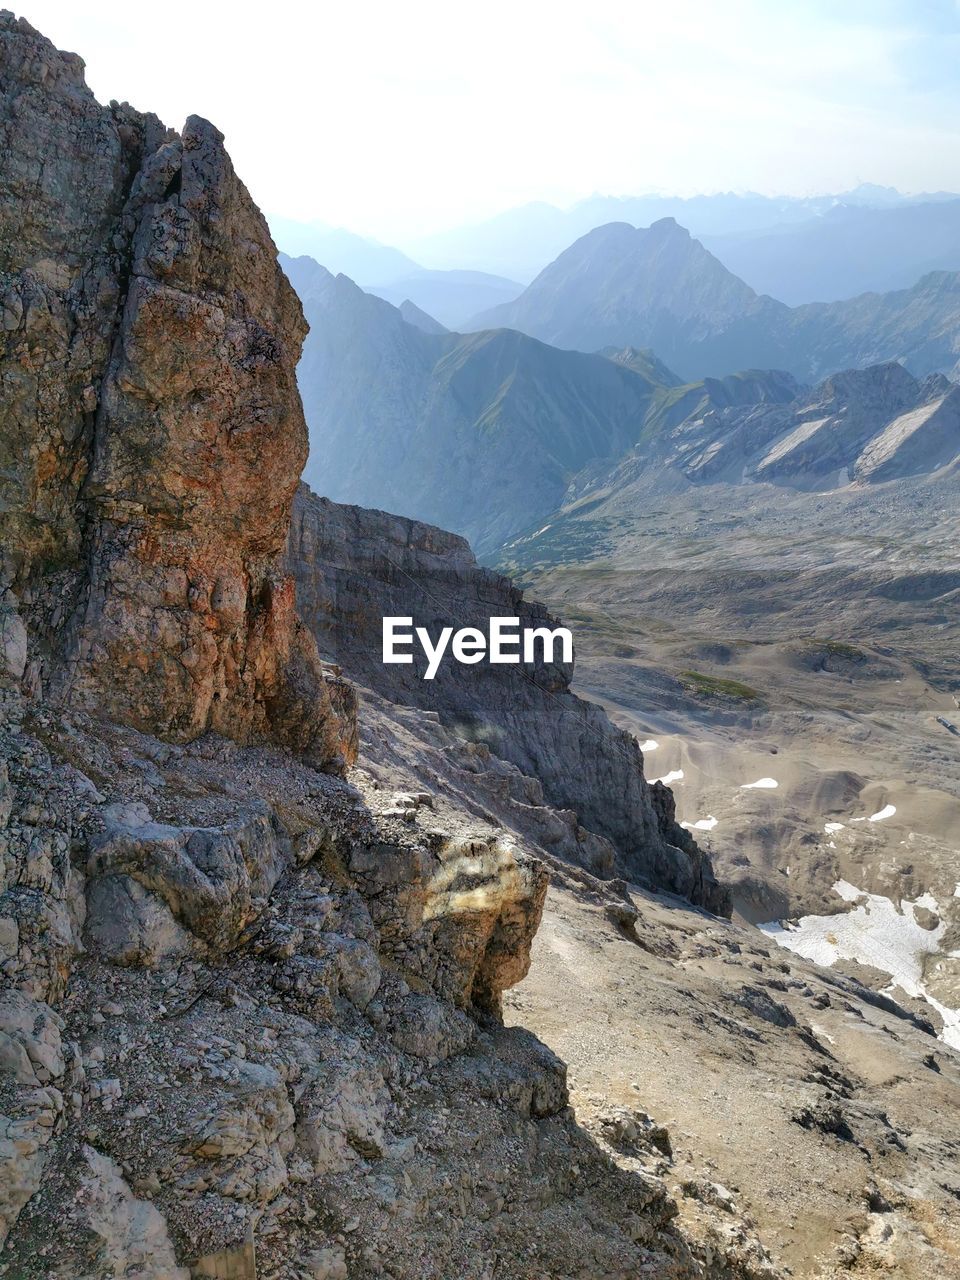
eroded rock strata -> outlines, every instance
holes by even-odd
[[[433,680],[425,682],[423,655],[415,653],[414,664],[384,665],[381,660],[382,616],[409,616],[436,636],[442,626],[486,628],[490,616],[518,617],[523,628],[559,626],[540,604],[527,601],[510,579],[478,565],[467,543],[458,536],[412,520],[331,502],[301,486],[296,500],[290,538],[290,565],[296,579],[299,607],[325,655],[342,666],[350,677],[394,702],[430,710],[466,744],[509,763],[540,784],[548,805],[572,812],[594,839],[582,841],[578,859],[599,875],[623,874],[657,888],[674,892],[717,913],[729,913],[727,894],[715,879],[708,860],[677,821],[668,789],[644,780],[642,753],[634,737],[614,727],[602,709],[571,694],[572,664],[538,662],[536,666],[442,664]]]
[[[719,909],[724,899],[698,849],[676,828],[669,790],[645,784],[636,745],[569,693],[569,670],[538,668],[522,692],[493,670],[472,686],[453,669],[425,703],[422,683],[374,666],[380,611],[419,613],[424,593],[440,601],[427,623],[500,611],[544,619],[505,579],[478,570],[464,543],[437,530],[301,496],[285,553],[305,434],[292,378],[303,326],[265,230],[211,126],[193,119],[179,136],[127,106],[99,107],[84,86],[81,63],[6,14],[0,15],[0,242],[4,331],[0,433],[4,589],[0,633],[0,1275],[23,1280],[194,1280],[353,1280],[384,1275],[404,1280],[753,1279],[780,1275],[761,1240],[808,1202],[810,1157],[834,1188],[810,1239],[779,1247],[797,1275],[954,1274],[956,1182],[947,1112],[956,1096],[956,1067],[919,1022],[889,1000],[881,1013],[851,980],[826,984],[676,894]],[[573,1119],[564,1063],[525,1029],[502,1024],[501,993],[527,973],[550,875],[552,881],[529,1012],[552,1035],[569,1038],[586,1130]],[[719,1098],[754,1133],[731,1164],[724,1131],[698,1150],[687,1127],[721,1129]],[[320,651],[364,685],[358,715],[353,686],[323,662],[295,607],[290,565]],[[919,1059],[939,1084],[934,1105],[914,1086]],[[846,1066],[849,1027],[861,1028],[860,1071]],[[674,1105],[674,1130],[633,1103]],[[600,997],[588,1016],[570,1000],[592,983]],[[629,892],[616,870],[671,894]],[[779,1143],[754,1121],[756,1095]],[[743,1169],[729,1190],[713,1174]],[[640,1080],[623,1084],[633,1054]],[[606,1098],[582,1095],[597,1078]]]

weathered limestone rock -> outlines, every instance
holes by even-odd
[[[298,605],[326,657],[342,665],[346,674],[389,699],[433,711],[464,740],[464,749],[492,753],[539,781],[548,804],[573,813],[595,842],[581,840],[583,861],[599,874],[611,874],[595,838],[612,846],[623,872],[654,887],[669,890],[721,914],[730,911],[726,891],[717,884],[708,858],[676,821],[669,792],[645,782],[642,755],[633,736],[613,726],[602,709],[571,694],[572,666],[560,663],[529,667],[443,663],[434,680],[424,682],[422,658],[407,666],[382,664],[382,616],[411,616],[435,635],[441,625],[486,627],[490,616],[519,616],[522,627],[558,625],[539,604],[529,602],[508,578],[478,566],[466,542],[457,536],[409,519],[330,502],[301,485],[295,505],[287,558],[297,582]]]
[[[106,923],[102,898],[104,881],[122,876],[142,885],[165,904],[171,915],[200,940],[219,950],[232,945],[258,913],[291,855],[288,837],[271,811],[264,805],[224,828],[190,828],[154,823],[143,805],[108,806],[103,813],[106,831],[91,841],[88,868],[93,893],[102,896],[93,903],[94,929]],[[175,935],[162,943],[161,954],[169,954],[181,940]]]
[[[2,622],[4,667],[17,680],[32,660],[31,686],[180,741],[212,728],[241,740],[273,739],[336,769],[355,755],[354,707],[349,689],[326,676],[295,612],[293,586],[280,561],[294,492],[308,445],[294,374],[305,327],[297,300],[279,268],[266,224],[234,172],[218,131],[200,118],[190,117],[181,137],[127,106],[100,107],[84,85],[81,60],[58,52],[24,22],[0,17],[0,48],[4,69],[0,124],[5,160],[0,202],[0,290],[4,320],[0,365],[0,532],[4,554],[0,585],[21,602],[28,639],[8,615]]]
[[[117,1164],[91,1147],[85,1146],[82,1153],[87,1169],[82,1180],[77,1203],[89,1240],[83,1262],[91,1267],[90,1275],[115,1274],[137,1275],[142,1280],[190,1280],[190,1270],[179,1265],[163,1218],[153,1205],[136,1197],[125,1181]],[[68,1280],[70,1261],[63,1257],[55,1260],[51,1277]]]

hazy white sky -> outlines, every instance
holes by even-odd
[[[57,43],[85,58],[89,83],[101,100],[126,99],[178,128],[191,111],[208,117],[224,132],[237,168],[264,210],[306,220],[317,219],[394,242],[540,199],[564,205],[590,193],[635,194],[657,190],[675,194],[734,189],[801,194],[844,189],[863,179],[916,190],[960,188],[960,7],[956,0],[488,0],[381,0],[212,4],[169,0],[160,5],[124,0],[32,0],[16,10]]]

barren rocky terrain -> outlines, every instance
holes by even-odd
[[[820,494],[788,493],[768,485],[677,487],[669,496],[635,484],[511,547],[504,559],[576,627],[579,685],[644,742],[647,772],[671,780],[681,820],[691,826],[732,888],[738,915],[757,923],[849,910],[837,882],[930,912],[920,969],[906,985],[924,984],[939,1004],[957,1008],[957,822],[960,811],[957,639],[956,475],[871,487],[853,485]],[[918,941],[904,936],[886,954],[869,938],[859,957],[881,986],[890,986],[901,943],[916,956]],[[839,941],[834,955],[841,966],[855,961],[847,944]]]
[[[85,84],[82,63],[6,12],[0,14],[3,180],[0,190],[0,464],[0,1274],[12,1280],[415,1280],[771,1280],[779,1276],[959,1276],[958,1057],[938,1036],[930,1001],[878,991],[874,972],[817,969],[750,925],[747,902],[779,904],[776,842],[729,891],[695,837],[682,790],[652,778],[638,740],[574,691],[571,664],[449,672],[426,690],[417,670],[379,664],[380,616],[407,606],[430,626],[509,608],[529,620],[550,617],[506,576],[479,566],[462,538],[411,520],[333,503],[298,488],[308,437],[294,375],[305,327],[269,234],[212,124],[192,116],[179,133],[127,104],[98,105]],[[711,652],[662,705],[663,756],[683,754],[683,724],[702,699],[718,709],[700,722],[748,734],[761,692],[707,671]],[[909,631],[877,678],[919,689],[922,661],[934,712],[950,675],[950,649],[912,651]],[[913,925],[929,934],[949,926],[929,854],[910,883]],[[577,624],[595,642],[579,676],[586,688],[602,685],[612,623]],[[878,778],[849,786],[850,806],[883,802],[900,792]],[[618,636],[611,673],[654,679]],[[929,567],[908,597],[936,610],[941,567]],[[814,675],[841,665],[862,660],[833,640]],[[648,715],[623,692],[607,700],[631,726]],[[699,518],[680,498],[668,519]],[[600,614],[612,601],[580,594]]]

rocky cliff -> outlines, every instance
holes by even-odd
[[[82,65],[6,12],[0,16],[2,296],[3,657],[0,749],[0,1274],[24,1280],[348,1277],[626,1277],[648,1268],[665,1277],[738,1274],[736,1242],[704,1249],[672,1226],[676,1208],[657,1174],[621,1165],[572,1119],[563,1064],[529,1033],[501,1025],[500,993],[525,974],[547,887],[544,844],[613,848],[546,801],[540,781],[443,728],[438,716],[370,698],[363,732],[385,744],[353,767],[357,728],[353,689],[320,661],[314,639],[299,620],[283,551],[306,435],[292,376],[304,325],[267,233],[211,125],[192,118],[179,136],[128,106],[99,107],[83,83]],[[344,542],[366,525],[382,553],[394,545],[388,518],[345,511],[329,527]],[[628,760],[644,836],[672,830],[646,792],[636,752]],[[630,925],[622,893],[575,867],[572,884]],[[429,530],[465,585],[482,580],[461,543]],[[350,619],[327,618],[348,657]],[[516,750],[521,721],[505,719],[502,730]],[[342,545],[345,584],[356,571],[352,550]],[[542,747],[562,748],[558,723]]]
[[[323,676],[312,643],[295,616],[292,585],[280,562],[291,502],[308,443],[293,376],[305,327],[296,298],[279,269],[266,226],[237,177],[214,126],[192,116],[180,136],[126,105],[99,106],[85,87],[79,58],[54,53],[46,41],[8,14],[3,20],[3,185],[0,194],[3,343],[0,460],[5,632],[13,675],[56,699],[183,740],[211,728],[242,740],[265,737],[310,751],[320,763],[344,762],[355,750],[349,693]]]
[[[619,874],[681,895],[716,912],[727,912],[726,896],[694,841],[674,820],[671,794],[659,783],[650,786],[644,778],[642,754],[634,737],[615,727],[600,707],[571,694],[572,664],[465,666],[452,661],[442,665],[433,681],[424,681],[422,655],[411,665],[384,665],[381,660],[381,617],[410,616],[435,636],[442,626],[485,628],[491,616],[518,617],[522,627],[558,626],[542,606],[527,601],[509,578],[478,566],[465,540],[431,526],[377,512],[332,503],[300,487],[290,535],[290,567],[296,579],[299,607],[326,657],[342,665],[347,675],[390,700],[431,711],[466,743],[475,743],[539,781],[549,805],[572,812],[594,839],[574,854],[599,875]]]

